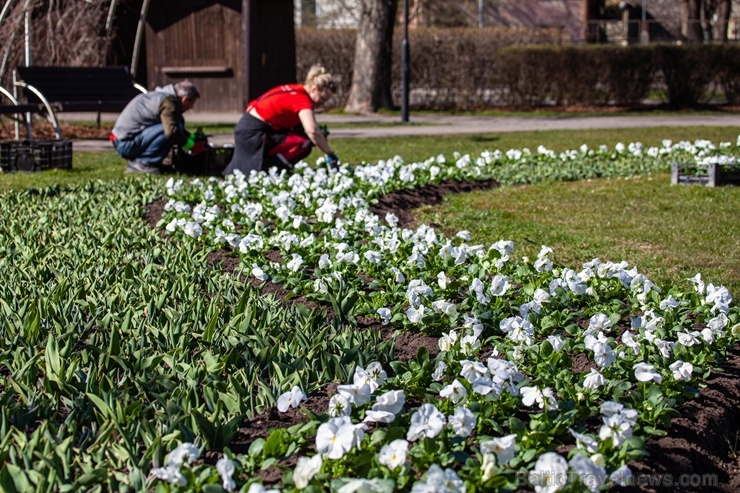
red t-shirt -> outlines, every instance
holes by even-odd
[[[262,118],[267,123],[275,130],[286,130],[297,126],[300,122],[298,115],[299,111],[306,109],[313,109],[313,103],[303,85],[299,84],[287,84],[273,88],[248,104],[246,112],[250,112],[253,108]]]

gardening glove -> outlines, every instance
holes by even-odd
[[[190,150],[190,151],[193,155],[197,155],[202,154],[208,151],[209,147],[210,147],[207,141],[208,140],[199,140],[195,142],[194,142],[193,146]]]
[[[191,153],[192,154],[200,154],[206,151],[208,146],[207,137],[204,136],[198,133],[188,133],[188,137],[186,143],[182,147],[182,149]]]
[[[330,169],[334,170],[338,169],[339,165],[339,160],[335,153],[334,155],[332,152],[332,154],[328,154],[326,157],[326,162]]]

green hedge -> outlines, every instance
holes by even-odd
[[[410,83],[412,107],[418,109],[470,109],[500,105],[519,106],[534,106],[553,103],[561,105],[599,105],[614,104],[622,106],[639,104],[653,90],[659,90],[667,104],[686,106],[707,102],[713,95],[723,95],[731,105],[740,103],[740,47],[733,44],[672,45],[658,44],[629,46],[595,45],[580,46],[563,44],[568,42],[558,29],[478,28],[418,28],[410,31],[411,65]],[[337,106],[344,106],[351,85],[356,35],[354,30],[302,29],[297,30],[297,72],[300,81],[312,63],[321,62],[341,80],[336,101]],[[401,73],[400,60],[402,33],[398,30],[394,36],[394,55],[392,77],[392,88],[395,103],[400,106],[401,92]]]
[[[498,69],[496,58],[498,51],[508,46],[527,45],[552,45],[564,42],[562,30],[555,28],[532,29],[524,28],[416,28],[409,31],[409,43],[411,52],[410,83],[412,94],[412,105],[417,108],[468,108],[496,104],[500,101],[500,89],[495,82]],[[297,78],[301,81],[312,64],[321,63],[341,80],[335,104],[344,107],[352,79],[356,31],[301,28],[296,30]],[[401,93],[401,66],[400,61],[402,32],[398,29],[394,34],[393,44],[392,90],[395,103],[400,107]]]

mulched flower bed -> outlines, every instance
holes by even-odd
[[[646,444],[649,455],[642,462],[629,464],[636,478],[636,486],[616,489],[620,491],[658,492],[663,491],[683,492],[710,491],[730,493],[740,491],[740,412],[737,408],[740,398],[740,345],[734,349],[722,370],[713,372],[699,398],[682,405],[678,410],[682,416],[673,419],[666,437],[649,439]],[[382,219],[388,211],[395,214],[404,228],[415,225],[415,220],[410,211],[423,205],[438,204],[444,195],[496,187],[496,182],[465,183],[447,182],[442,184],[391,193],[380,200],[373,210]],[[254,439],[267,436],[271,428],[288,426],[307,421],[307,416],[299,409],[292,409],[285,413],[279,413],[272,407],[262,415],[244,423],[237,437],[229,447],[235,451],[246,451]],[[401,360],[410,360],[419,348],[424,347],[433,355],[437,353],[436,338],[417,333],[405,333],[397,338],[398,345],[396,357]],[[333,383],[313,395],[303,404],[314,412],[321,413],[327,408]],[[223,250],[212,255],[212,265],[221,265],[225,270],[233,272],[239,261]],[[154,227],[161,217],[164,201],[148,205],[146,220]],[[277,287],[267,289],[279,298],[285,294]],[[381,329],[380,325],[366,321],[363,328]],[[269,483],[274,478],[265,476],[263,480]],[[585,362],[574,362],[574,366],[584,366]],[[297,299],[286,300],[283,296],[284,301],[292,303]],[[583,371],[580,367],[573,371]]]

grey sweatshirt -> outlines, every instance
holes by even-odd
[[[179,99],[172,84],[170,84],[147,93],[138,95],[128,103],[118,118],[112,132],[117,139],[122,141],[130,139],[141,132],[146,128],[159,123],[163,124],[165,136],[174,144],[181,146],[185,144],[189,136],[184,130],[184,120]]]

